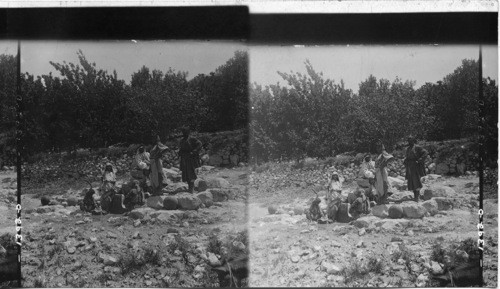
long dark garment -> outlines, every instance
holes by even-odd
[[[415,145],[412,147],[408,147],[406,153],[406,158],[404,162],[406,169],[406,178],[408,182],[408,190],[414,191],[422,188],[421,177],[426,176],[425,169],[425,160],[428,154],[426,150],[421,147]]]
[[[191,137],[187,139],[181,139],[179,147],[179,154],[181,159],[180,164],[180,169],[182,172],[182,181],[189,183],[195,181],[197,178],[195,170],[196,168],[200,167],[200,164],[198,152],[202,145],[202,143],[197,139]]]

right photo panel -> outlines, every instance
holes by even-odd
[[[249,214],[250,270],[249,287],[461,287],[480,286],[497,287],[498,235],[497,151],[498,147],[498,47],[493,45],[384,45],[284,46],[250,45],[250,161],[248,210]],[[484,252],[478,244],[481,185],[483,202]],[[486,157],[481,161],[481,149]]]

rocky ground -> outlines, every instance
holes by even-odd
[[[194,196],[186,196],[184,184],[172,182],[163,197],[150,197],[144,205],[124,214],[93,215],[80,211],[75,200],[81,199],[85,185],[76,185],[62,193],[58,188],[52,196],[52,205],[40,206],[40,195],[50,195],[46,185],[39,193],[33,187],[28,194],[22,196],[24,245],[22,263],[23,287],[219,287],[218,275],[211,271],[212,267],[220,265],[223,260],[236,254],[248,254],[246,204],[245,186],[247,182],[247,172],[245,168],[221,169],[207,167],[199,176],[205,182],[197,182],[198,189],[205,191]],[[167,196],[178,198],[179,208],[167,211],[162,205]],[[130,177],[125,175],[118,183],[125,183]],[[181,196],[188,200],[181,207]]]
[[[2,170],[0,173],[0,216],[3,216],[0,219],[0,235],[8,232],[9,233],[15,234],[15,225],[14,221],[17,215],[15,207],[17,203],[17,173],[12,170]]]
[[[322,200],[320,207],[325,208],[324,193],[326,182],[326,173],[324,169],[314,168],[293,169],[285,164],[271,164],[255,168],[250,176],[249,204],[250,268],[250,286],[283,286],[386,287],[433,287],[438,285],[428,278],[431,272],[438,273],[443,270],[444,261],[438,262],[432,252],[442,248],[451,254],[469,258],[465,251],[477,239],[479,180],[475,174],[458,177],[445,177],[434,175],[425,179],[425,187],[421,194],[428,200],[424,206],[409,200],[410,193],[405,191],[405,184],[400,177],[393,179],[392,205],[377,207],[369,214],[349,223],[320,224],[306,220],[304,213],[315,196],[311,189],[318,190]],[[498,215],[496,198],[484,201],[486,241],[484,279],[488,287],[497,287],[498,246]],[[388,217],[388,209],[393,205],[409,208],[402,217],[393,219]],[[356,188],[357,184],[349,179],[345,183],[346,193]],[[271,205],[276,210],[273,215],[268,211]]]

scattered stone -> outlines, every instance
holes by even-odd
[[[393,204],[395,205],[391,205],[388,210],[388,214],[391,219],[398,219],[403,217],[404,215],[403,207],[402,206],[398,204]]]
[[[342,269],[338,266],[327,261],[323,261],[321,264],[321,266],[322,270],[327,272],[327,274],[336,274],[340,272],[341,270]]]
[[[440,197],[435,197],[437,198],[433,198],[436,202],[438,206],[438,210],[441,211],[445,211],[453,209],[453,203],[454,203],[452,199]]]
[[[273,205],[270,205],[268,208],[268,213],[271,214],[275,214],[277,212],[277,208]]]
[[[76,251],[76,247],[72,246],[68,247],[67,248],[67,252],[70,254],[74,254]]]
[[[359,248],[366,248],[366,246],[364,242],[362,241],[361,241],[357,243],[356,247]]]
[[[232,191],[229,189],[223,189],[213,188],[209,190],[211,193],[213,197],[213,201],[216,202],[223,202],[228,200],[232,198],[234,198],[234,196],[232,196]]]
[[[423,206],[418,203],[414,202],[410,202],[402,204],[403,212],[404,216],[408,218],[423,218],[425,214],[428,211]]]
[[[74,224],[78,225],[85,224],[85,221],[81,220],[79,221],[78,221]]]
[[[134,227],[139,227],[141,224],[141,220],[135,220],[133,224]]]
[[[179,233],[179,230],[178,230],[174,228],[167,228],[167,234],[172,233],[177,233],[175,234]]]
[[[291,256],[291,261],[294,263],[298,263],[300,259],[300,257],[296,255],[292,255],[294,256]]]
[[[359,236],[362,236],[366,234],[366,232],[365,228],[363,228],[359,230],[358,233]]]
[[[394,202],[398,203],[407,201],[411,201],[414,200],[414,194],[413,192],[405,191],[399,191],[394,193],[386,199],[390,202]]]
[[[118,263],[118,259],[117,258],[106,254],[100,253],[98,255],[98,259],[106,265],[111,266],[115,265]]]
[[[228,188],[230,185],[230,183],[226,180],[223,178],[216,177],[214,178],[208,178],[205,180],[208,188]]]
[[[414,236],[414,232],[411,230],[410,229],[407,233],[407,235],[411,237]]]
[[[393,236],[391,239],[391,242],[403,242],[403,239],[397,236]]]
[[[437,262],[433,261],[431,261],[430,265],[432,273],[435,274],[441,274],[443,273],[443,269],[441,265]]]
[[[41,204],[42,206],[46,206],[50,204],[51,199],[50,198],[46,196],[42,196],[41,199]]]
[[[196,195],[201,201],[203,205],[207,208],[211,207],[213,204],[213,196],[211,192],[209,191],[205,191],[197,194]]]
[[[75,197],[68,197],[66,201],[68,206],[77,206],[78,204],[78,199]]]
[[[448,186],[432,186],[432,187],[424,189],[423,190],[422,198],[425,200],[429,200],[429,199],[437,197],[446,198],[452,198],[457,196],[457,195],[456,191],[452,188]]]
[[[176,210],[178,207],[178,199],[174,196],[166,196],[163,201],[163,208],[167,210]]]
[[[208,256],[208,261],[209,265],[213,267],[218,266],[222,265],[221,264],[221,263],[215,254],[211,252],[209,252],[207,258]]]
[[[186,183],[178,182],[176,183],[170,184],[163,188],[162,192],[166,194],[176,194],[184,192],[188,192],[188,186]]]
[[[179,209],[184,210],[197,210],[203,202],[195,195],[193,195],[189,193],[183,193],[178,195],[177,196],[177,197]]]
[[[424,202],[422,202],[422,205],[427,211],[430,215],[431,216],[433,216],[438,213],[438,204],[435,199],[431,199]]]

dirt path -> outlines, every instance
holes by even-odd
[[[326,224],[322,225],[308,221],[301,210],[308,208],[312,196],[308,190],[299,186],[293,186],[289,188],[279,188],[274,195],[269,188],[275,185],[269,179],[279,180],[279,176],[263,177],[264,173],[251,175],[260,185],[251,187],[249,208],[250,222],[249,228],[251,259],[250,286],[289,287],[357,286],[366,287],[402,286],[415,287],[429,286],[428,276],[431,265],[430,258],[433,244],[438,240],[444,244],[461,241],[469,237],[477,239],[477,225],[478,221],[477,208],[467,205],[420,219],[382,219],[371,215],[362,218],[367,220],[366,226],[355,226],[343,223]],[[464,177],[462,178],[441,178],[428,184],[449,186],[467,200],[477,198],[477,178]],[[497,261],[496,245],[492,244],[495,253],[490,253],[489,266],[496,271]],[[269,214],[268,209],[269,204],[278,208],[278,214]],[[485,277],[489,286],[497,284],[495,278]],[[497,217],[491,219],[491,228],[496,227]],[[411,255],[411,261],[407,265],[404,260],[406,255]],[[492,238],[497,239],[496,231],[491,230]],[[307,179],[311,179],[313,172],[309,172]],[[321,187],[317,182],[311,184]],[[262,182],[259,178],[268,179]]]
[[[214,249],[209,247],[214,234],[220,242],[218,249],[238,246],[243,250],[247,250],[246,231],[246,196],[239,196],[234,200],[217,203],[208,208],[201,208],[196,211],[184,211],[176,221],[164,221],[157,217],[146,216],[142,219],[136,220],[126,215],[115,215],[95,216],[82,212],[75,206],[51,206],[56,208],[47,212],[37,211],[40,206],[39,199],[33,199],[33,195],[25,195],[22,199],[30,213],[25,213],[25,231],[26,240],[23,255],[23,268],[24,286],[29,287],[150,287],[207,287],[218,286],[217,274],[211,272],[208,252]],[[199,177],[223,177],[233,185],[241,186],[247,181],[240,176],[246,173],[244,169],[222,169],[203,174]]]

